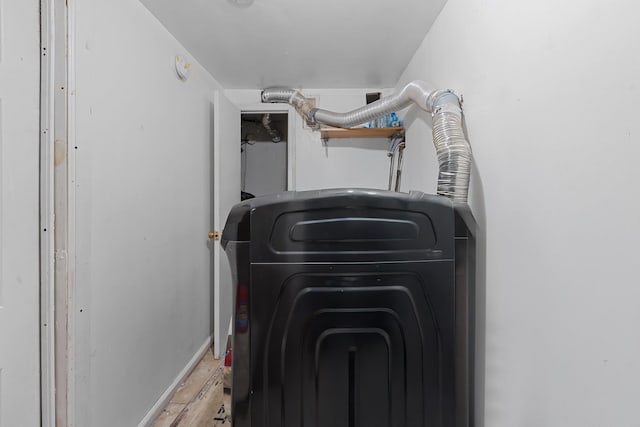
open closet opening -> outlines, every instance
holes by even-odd
[[[288,175],[288,113],[266,113],[242,113],[241,118],[241,178],[242,200],[254,197],[287,191]]]

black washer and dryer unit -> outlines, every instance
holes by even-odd
[[[285,193],[248,200],[232,208],[221,240],[233,269],[235,298],[233,341],[232,422],[234,427],[472,427],[473,389],[475,223],[467,207],[455,207],[448,198],[415,192],[407,194],[377,190],[345,189]]]

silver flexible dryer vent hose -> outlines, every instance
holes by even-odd
[[[438,188],[437,193],[450,198],[455,203],[467,203],[471,162],[472,158],[470,145],[466,139],[462,126],[462,110],[458,97],[449,90],[435,90],[422,81],[413,81],[395,94],[346,113],[338,113],[316,108],[298,90],[285,88],[270,88],[262,91],[262,103],[290,103],[306,120],[335,127],[347,128],[366,123],[395,111],[398,111],[415,104],[424,110],[432,113],[433,127],[433,139],[439,163]]]
[[[467,203],[472,157],[471,147],[465,136],[462,124],[462,111],[458,97],[450,92],[446,92],[437,97],[433,105],[432,117],[433,139],[439,163],[438,188],[437,193],[449,197],[456,203]]]

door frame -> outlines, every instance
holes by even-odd
[[[295,161],[296,145],[295,147],[296,132],[295,134],[298,115],[295,109],[291,106],[286,104],[265,103],[255,104],[240,105],[239,107],[241,114],[262,113],[274,113],[287,114],[287,126],[288,124],[287,136],[287,191],[296,191]]]
[[[40,21],[40,156],[40,311],[40,377],[41,423],[42,427],[55,427],[55,350],[54,315],[55,311],[54,296],[54,241],[52,233],[54,229],[53,183],[54,155],[54,73],[55,17],[53,4],[47,0],[40,0]]]
[[[41,427],[74,426],[74,355],[73,346],[75,326],[74,307],[75,265],[75,52],[75,3],[64,0],[40,0],[40,69],[41,73],[40,86],[40,375]]]

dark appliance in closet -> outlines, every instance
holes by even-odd
[[[467,427],[472,425],[473,391],[475,221],[466,206],[455,206],[448,198],[416,192],[407,194],[375,190],[345,189],[285,193],[248,200],[233,207],[221,239],[233,269],[235,301],[233,343],[232,418],[234,427]]]

